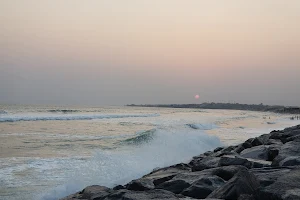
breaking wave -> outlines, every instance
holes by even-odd
[[[157,130],[149,130],[136,137],[126,140],[129,143],[137,143],[142,145],[130,145],[117,150],[99,150],[89,159],[75,165],[69,164],[74,170],[64,184],[57,187],[51,190],[46,194],[37,197],[37,199],[50,200],[58,199],[78,191],[87,186],[96,184],[111,187],[120,184],[124,184],[130,181],[130,180],[138,178],[150,172],[155,168],[169,166],[176,163],[189,161],[192,157],[200,154],[206,151],[211,150],[221,145],[220,141],[217,137],[205,134],[203,131],[191,130],[181,131],[175,130],[171,132],[159,129]],[[140,141],[149,140],[146,138],[152,138],[147,142],[140,143]],[[64,171],[70,170],[69,168]]]
[[[152,129],[150,130],[139,132],[137,133],[135,137],[129,138],[121,142],[121,144],[126,145],[140,145],[151,141],[152,140],[153,140],[156,129]]]

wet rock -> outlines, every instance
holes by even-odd
[[[218,198],[234,200],[238,199],[239,196],[243,194],[254,195],[259,186],[259,182],[256,178],[252,173],[245,169],[239,171],[236,175],[225,184],[211,193],[208,197],[211,198]]]

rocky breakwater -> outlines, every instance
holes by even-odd
[[[155,199],[199,199],[252,200],[293,200],[300,199],[300,125],[292,127],[279,131],[273,131],[255,138],[252,138],[237,146],[221,147],[195,157],[188,163],[181,163],[168,167],[155,170],[139,179],[131,181],[125,185],[121,185],[111,188],[96,185],[90,186],[77,193],[64,198],[63,200],[83,199],[88,200],[132,200]]]

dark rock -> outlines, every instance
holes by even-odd
[[[221,178],[217,176],[208,176],[210,177],[205,177],[201,178],[193,183],[190,187],[186,188],[182,193],[183,195],[199,199],[200,198],[206,198],[210,193],[224,184],[225,184],[225,181]]]
[[[256,178],[252,173],[245,169],[239,171],[236,175],[225,184],[211,193],[208,197],[209,198],[220,198],[234,200],[238,199],[239,196],[243,194],[254,195],[259,186],[259,182]]]
[[[256,159],[268,160],[268,150],[267,152],[268,147],[263,145],[259,146],[252,147],[244,150],[239,154],[242,156],[242,157]]]
[[[300,156],[290,156],[292,157],[288,157],[279,162],[279,166],[293,166],[300,165]]]
[[[289,137],[285,139],[285,142],[296,141],[300,141],[300,135],[294,135],[296,136]]]
[[[188,186],[192,185],[184,180],[176,179],[178,180],[170,180],[165,182],[161,184],[156,187],[158,189],[163,189],[177,194],[181,193],[184,189],[190,187]]]
[[[102,199],[105,197],[110,194],[111,189],[108,188],[103,186],[96,185],[92,185],[87,187],[81,191],[77,193],[73,194],[62,199],[60,200],[69,200],[82,199],[86,199],[101,200],[102,197]]]
[[[113,190],[117,190],[124,189],[126,188],[122,185],[118,185],[114,187],[113,186]]]
[[[269,161],[273,161],[275,158],[276,157],[278,156],[280,147],[276,146],[270,146],[268,149],[268,153],[267,158],[268,156],[267,160]]]
[[[283,143],[282,144],[281,140],[271,139],[269,139],[266,144],[267,145],[276,145],[281,146]]]
[[[216,152],[220,151],[224,149],[224,147],[219,147],[215,149],[214,152]]]
[[[255,200],[255,197],[252,195],[247,194],[243,194],[239,196],[238,199],[239,200]]]
[[[283,144],[279,150],[279,153],[277,157],[273,160],[272,165],[275,166],[282,166],[282,164],[284,163],[280,162],[287,158],[293,156],[299,156],[300,154],[300,142],[296,141],[290,141],[292,142],[288,142],[284,144]],[[289,163],[286,163],[286,167],[287,165]]]
[[[259,199],[270,200],[299,200],[300,198],[300,187],[299,189],[300,181],[300,169],[296,167],[296,169],[290,171],[290,172],[283,174],[272,184],[266,187],[259,190],[258,197]]]
[[[286,167],[280,168],[272,168],[268,167],[270,168],[252,169],[250,169],[250,173],[251,171],[256,177],[260,183],[261,187],[265,187],[272,184],[280,177],[290,172],[292,170],[289,168],[284,168]]]
[[[251,145],[254,146],[258,146],[263,144],[263,142],[261,138],[255,137],[257,138],[255,138],[251,141]]]
[[[142,191],[154,189],[155,187],[152,180],[150,179],[143,178],[135,180],[134,180],[129,183],[126,185],[126,189],[131,190],[138,191]]]
[[[152,180],[152,181],[155,186],[160,184],[164,182],[172,179],[173,177],[182,172],[186,172],[185,170],[181,170],[176,168],[163,168],[156,171],[154,171],[147,175],[146,175],[142,177],[145,178]]]
[[[240,153],[244,150],[246,149],[241,145],[243,144],[239,145],[238,146],[235,150],[234,148],[234,152],[239,153]]]
[[[192,167],[192,171],[200,171],[205,169],[214,168],[212,167],[217,167],[220,160],[220,158],[218,157],[213,157],[207,156],[209,157],[205,157],[201,159],[195,160],[193,160],[189,163]]]
[[[215,175],[227,181],[230,179],[237,173],[241,170],[243,170],[247,169],[246,167],[237,165],[238,166],[226,166],[215,168],[210,171],[212,171],[211,174],[214,175]]]
[[[97,185],[92,185],[94,186],[89,186],[82,190],[80,193],[81,194],[83,199],[85,198],[87,199],[92,197],[93,195],[101,193],[107,193],[110,189],[106,187]]]
[[[238,157],[226,156],[222,156],[219,162],[219,166],[225,166],[236,165],[240,165],[244,166],[248,168],[251,168],[252,167],[252,163],[246,159],[244,158]]]
[[[155,190],[143,191],[137,191],[121,190],[117,191],[114,193],[106,197],[105,200],[144,200],[155,199],[159,200],[163,199],[178,200],[179,198],[177,197],[171,192],[165,190],[153,189]]]
[[[242,145],[245,149],[250,148],[252,147],[251,143],[246,141],[243,143],[242,144]]]

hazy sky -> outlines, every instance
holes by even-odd
[[[168,0],[19,0],[0,0],[0,103],[49,104],[120,105],[131,103],[200,103],[206,101],[300,105],[300,0],[294,0]],[[198,100],[193,99],[196,94],[201,95]]]

